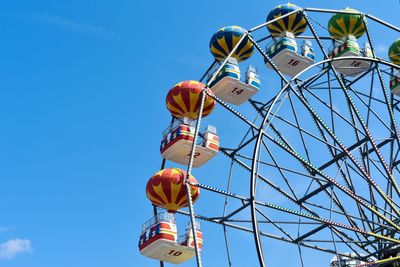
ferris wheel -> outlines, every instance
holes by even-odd
[[[202,255],[207,252],[207,234],[199,225],[212,224],[222,230],[224,240],[221,254],[226,260],[223,266],[235,266],[235,245],[230,240],[230,231],[243,231],[252,238],[256,259],[250,266],[267,266],[269,261],[266,240],[272,240],[292,250],[286,255],[298,255],[299,266],[316,266],[303,258],[304,251],[311,250],[330,255],[324,266],[334,267],[363,266],[400,266],[400,186],[397,181],[400,176],[400,131],[398,125],[400,106],[400,39],[389,41],[388,58],[377,57],[371,24],[381,31],[399,35],[400,28],[371,15],[353,9],[333,10],[299,7],[292,4],[282,4],[270,11],[265,22],[248,30],[235,26],[225,27],[217,31],[210,40],[210,50],[215,60],[199,81],[188,80],[178,83],[167,93],[166,104],[172,116],[171,122],[163,134],[160,149],[162,160],[161,169],[149,179],[146,188],[147,196],[153,205],[154,217],[144,223],[139,241],[139,250],[141,254],[159,261],[161,267],[166,263],[180,264],[190,260],[202,266]],[[217,180],[197,179],[193,176],[194,168],[211,173],[225,173],[224,179]],[[217,116],[224,116],[216,127],[209,125],[202,131],[203,117],[213,122]],[[185,231],[178,230],[178,220],[189,222]],[[225,162],[218,169],[207,167],[217,160]],[[245,72],[244,62],[252,62]]]

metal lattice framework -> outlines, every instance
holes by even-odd
[[[313,13],[352,13],[347,11],[306,8],[288,13],[285,17],[297,12],[303,13],[312,35],[297,38],[314,39],[324,59],[316,63],[289,80],[282,73],[260,46],[271,37],[266,36],[256,41],[252,34],[278,19],[272,20],[250,29],[242,38],[227,58],[215,69],[219,63],[214,62],[202,77],[201,82],[210,76],[212,81],[245,37],[249,37],[259,54],[270,65],[281,80],[281,88],[278,93],[267,99],[258,100],[257,95],[247,103],[256,115],[251,119],[217,97],[212,96],[218,104],[230,113],[247,132],[239,143],[221,147],[220,151],[231,163],[226,188],[218,188],[200,183],[196,185],[223,198],[225,203],[222,214],[195,213],[191,201],[188,211],[181,210],[177,212],[189,216],[193,226],[196,219],[221,225],[224,232],[228,266],[232,266],[232,257],[226,228],[232,228],[253,234],[260,266],[266,266],[267,260],[263,255],[262,238],[266,237],[294,244],[298,249],[302,265],[307,267],[302,258],[302,248],[309,248],[339,256],[349,256],[348,252],[352,252],[352,257],[366,263],[362,266],[391,266],[399,257],[385,259],[385,251],[400,244],[400,187],[396,181],[400,174],[400,134],[396,120],[399,113],[399,100],[391,94],[387,86],[388,80],[397,66],[377,57],[368,22],[372,22],[399,33],[399,28],[368,14],[361,14],[365,25],[367,38],[374,57],[362,59],[371,62],[371,66],[356,78],[342,76],[331,64],[335,61],[357,59],[350,57],[329,59],[326,48],[333,40],[325,33],[320,35],[314,26]],[[248,174],[249,194],[239,194],[230,189],[231,178],[237,167]],[[202,119],[197,119],[194,140],[187,170],[188,178],[191,173],[196,141]],[[194,233],[197,265],[202,267],[202,261],[197,246],[196,236]],[[264,201],[265,191],[274,196],[273,201]],[[203,90],[200,115],[207,91]],[[236,216],[246,210],[247,218]],[[161,167],[165,167],[165,159]]]

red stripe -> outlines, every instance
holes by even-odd
[[[156,187],[159,183],[159,181],[157,181],[156,176],[158,176],[158,172],[157,174],[152,176],[149,180],[146,186],[146,194],[150,201],[154,204],[158,206],[164,206],[165,204],[165,203],[161,197],[156,193],[153,187],[155,185]],[[157,202],[152,202],[154,201],[149,198],[149,195],[157,200],[155,201]]]
[[[203,246],[202,243],[198,242],[198,248],[201,249],[202,249]],[[190,245],[192,247],[196,246],[195,245],[193,240]]]
[[[167,144],[166,146],[161,149],[161,153],[163,153],[174,144],[180,140],[187,140],[192,142],[194,140],[193,136],[187,135],[181,135],[183,136],[179,136],[168,143]]]
[[[159,234],[151,238],[145,242],[140,246],[139,247],[140,252],[142,250],[149,245],[157,240],[162,239],[173,241],[175,241],[174,235],[162,233],[163,234]]]
[[[210,148],[218,151],[219,149],[219,145],[213,144],[214,143],[209,143],[208,146],[208,148]]]
[[[179,195],[175,203],[180,205],[180,207],[187,205],[186,193],[185,191],[186,189],[184,181],[186,177],[186,172],[181,169],[174,169],[169,168],[163,170],[152,177],[149,181],[146,187],[146,193],[155,199],[155,204],[164,207],[168,204],[171,204],[172,198],[172,184],[179,185],[177,194]],[[167,199],[166,203],[155,191],[153,187],[161,185],[161,188]],[[199,193],[199,187],[190,186],[195,191],[192,197],[193,202],[198,199]],[[193,183],[197,183],[193,176],[190,176],[190,181]],[[174,170],[174,174],[171,173]],[[179,172],[176,174],[176,170]]]
[[[180,207],[184,207],[188,206],[188,203],[186,193],[186,189],[185,182],[184,184],[180,189],[175,202],[176,204],[181,203]],[[182,204],[181,202],[184,198],[185,200]],[[185,173],[185,177],[186,179],[186,175]]]
[[[192,198],[193,204],[198,198],[200,193],[200,189],[196,186],[191,186],[191,188],[195,190],[195,193],[192,194]],[[190,176],[190,182],[194,184],[198,183],[197,182],[196,179],[192,176]]]
[[[200,94],[205,85],[201,83],[192,81],[183,81],[181,84],[176,86],[170,90],[167,96],[166,102],[170,105],[174,107],[180,111],[178,112],[170,112],[179,117],[181,117],[190,112],[194,112],[194,113],[198,112],[200,103]],[[174,100],[172,96],[176,96],[180,95],[182,99],[184,107],[180,107],[178,103]],[[191,97],[194,101],[196,106],[192,107],[190,106],[191,100],[190,102]],[[210,105],[207,102],[205,107]],[[209,99],[211,97],[205,96]],[[212,102],[215,101],[211,98]],[[208,111],[209,108],[207,107],[207,113]]]
[[[146,187],[146,194],[148,194],[157,200],[158,201],[154,203],[152,200],[152,203],[158,206],[165,206],[166,203],[165,202],[155,191],[152,185],[149,185],[149,183],[147,184],[150,186]]]
[[[188,87],[187,89],[185,88],[187,90],[181,90],[180,94],[181,94],[182,99],[186,109],[185,111],[186,113],[191,112],[190,101],[192,97],[196,97],[196,95],[194,95],[190,94],[190,90]]]
[[[172,194],[171,189],[172,191],[171,183],[166,181],[167,182],[162,182],[162,190],[167,198],[167,203],[171,203],[171,196]]]
[[[180,113],[176,113],[179,114],[184,114],[185,112],[185,110],[174,100],[173,96],[175,96],[179,95],[179,88],[175,87],[176,88],[171,89],[168,94],[166,99],[166,103],[168,103],[175,108],[179,110]],[[170,111],[172,112],[171,109]]]
[[[193,112],[198,113],[200,108],[201,100],[201,94],[200,91],[197,95],[197,99],[195,103],[195,105],[193,109]],[[203,112],[204,114],[204,110],[205,104],[203,108]],[[203,114],[202,115],[203,117]]]
[[[161,222],[160,224],[159,222],[160,228],[165,229],[171,230],[171,227],[169,223],[165,223]],[[156,224],[155,227],[157,226]]]

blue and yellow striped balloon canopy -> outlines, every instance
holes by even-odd
[[[335,14],[330,18],[328,25],[328,29],[330,34],[332,38],[337,39],[345,36],[352,35],[356,37],[356,38],[360,38],[365,32],[365,26],[363,20],[360,15],[354,14]],[[349,8],[345,8],[344,11],[359,13],[359,11]]]
[[[392,44],[389,48],[388,52],[388,56],[391,62],[395,64],[400,66],[400,38],[393,42]]]
[[[211,53],[217,61],[221,61],[225,59],[237,44],[241,38],[246,32],[244,29],[238,26],[230,26],[222,28],[215,33],[212,37],[209,44]],[[239,62],[243,61],[249,58],[253,54],[254,47],[249,38],[246,36],[235,51],[232,56]]]
[[[284,18],[278,20],[272,23],[267,25],[267,27],[270,32],[272,36],[276,36],[282,33],[287,31],[292,33],[296,36],[301,34],[305,31],[307,27],[307,23],[302,13],[298,12],[290,15]],[[276,7],[268,14],[267,18],[267,22],[299,9],[299,7],[290,3],[286,3],[288,4],[283,4]]]

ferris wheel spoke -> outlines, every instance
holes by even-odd
[[[365,136],[365,133],[360,129],[352,122],[350,121],[346,118],[340,112],[336,111],[334,106],[332,104],[328,105],[324,100],[317,96],[317,94],[313,93],[310,89],[306,87],[302,87],[303,90],[309,94],[316,100],[325,107],[328,108],[332,112],[331,119],[332,126],[334,127],[334,123],[332,123],[332,116],[334,115],[340,118],[350,126],[354,128],[357,132]]]
[[[357,209],[359,214],[362,219],[361,222],[363,226],[363,229],[366,229],[366,225],[367,225],[369,230],[372,230],[373,227],[368,219],[368,218],[365,211],[362,207],[360,203],[357,202]],[[345,170],[347,175],[345,177],[349,179],[346,179],[346,180],[349,185],[349,188],[354,192],[356,192],[356,190],[352,181],[351,175],[349,169],[348,164],[345,160],[344,164]],[[370,205],[376,208],[376,204],[375,203],[371,203]]]
[[[260,236],[270,238],[276,240],[294,244],[295,245],[300,245],[300,246],[308,248],[313,249],[327,253],[334,254],[336,255],[337,252],[331,249],[329,249],[317,246],[312,244],[308,244],[303,242],[294,243],[289,239],[284,237],[271,234],[261,231],[259,232]],[[218,223],[218,221],[213,220],[206,216],[198,214],[195,214],[196,219],[207,221],[212,223],[225,225],[225,226],[233,229],[240,230],[246,232],[253,233],[253,229],[243,226],[227,222],[226,221],[222,223]],[[177,213],[184,215],[189,216],[189,212],[187,212],[182,210],[178,210]],[[346,254],[342,253],[337,253],[342,256],[346,256]]]
[[[318,136],[305,129],[301,128],[303,127],[297,128],[295,124],[295,123],[292,122],[274,113],[270,113],[274,115],[275,115],[274,118],[290,126],[294,129],[296,129],[314,139],[331,147],[333,149],[338,149],[337,147],[329,143]],[[285,139],[281,133],[273,126],[275,125],[271,123],[270,126],[271,128],[277,136],[278,136],[283,142]],[[288,142],[286,141],[285,141],[286,143]]]
[[[265,183],[273,189],[292,202],[302,207],[308,211],[313,214],[315,214],[313,211],[299,203],[298,203],[296,199],[291,196],[291,195],[284,191],[278,186],[274,183],[262,175],[258,173],[256,177]],[[221,152],[232,159],[233,161],[246,170],[251,173],[251,167],[250,167],[242,161],[240,160],[236,157],[227,152],[222,149],[221,148]]]
[[[363,240],[355,240],[345,233],[334,227],[331,227],[332,239],[333,239],[335,244],[340,242],[344,244],[359,257],[361,257],[361,256],[357,250],[357,249],[352,246],[352,245],[356,245],[358,247],[357,248],[361,249],[368,254],[372,253],[366,248],[366,246],[362,243],[367,241]],[[340,241],[334,239],[335,235]]]
[[[341,175],[345,180],[347,184],[348,187],[354,192],[355,192],[350,179],[350,181],[349,182],[348,178],[343,172],[339,166],[338,167],[340,170]],[[320,124],[316,121],[314,115],[313,117],[314,121],[318,128],[321,135],[324,139],[324,140],[328,140],[327,139],[321,128]],[[361,208],[359,203],[357,203],[357,207],[362,217],[365,217],[365,213],[364,212]],[[328,147],[333,158],[334,156],[335,158],[335,153]],[[350,221],[350,223],[351,223],[353,224],[354,223]],[[357,139],[359,141],[360,141],[358,137]],[[338,163],[336,160],[336,164]],[[350,175],[349,177],[351,177]],[[357,135],[357,132],[356,133]]]
[[[354,183],[352,182],[350,168],[354,169],[352,170],[356,172],[357,172],[353,167],[346,162],[344,162],[345,169],[346,171],[347,177],[350,177],[349,181],[351,184],[351,188],[354,188],[351,190],[355,191],[354,187]],[[378,208],[376,202],[374,201],[375,197],[374,198],[374,193],[370,184],[368,182],[368,189],[371,196],[370,199],[372,201],[368,201],[372,207],[373,207],[377,210]],[[367,216],[365,212],[357,202],[357,206],[360,216],[364,218],[367,223],[367,224],[370,230],[372,230],[372,226],[373,227],[370,222],[367,219],[366,220]],[[373,213],[371,213],[372,218],[372,222],[374,222],[374,218],[375,214]],[[362,221],[364,228],[365,229],[364,221]],[[378,216],[378,223],[380,219]]]
[[[259,163],[266,166],[273,167],[277,169],[279,169],[283,172],[287,172],[301,176],[311,179],[311,181],[313,181],[317,180],[321,182],[325,182],[325,180],[314,175],[309,174],[292,169],[287,168],[280,166],[276,166],[275,164],[271,163],[261,160],[259,160],[258,163]],[[238,154],[236,154],[236,156],[250,160],[251,160],[251,157]],[[300,198],[298,202],[302,202]]]
[[[370,116],[369,116],[370,114],[374,115],[374,118],[376,118],[390,133],[394,135],[395,133],[387,123],[383,121],[384,120],[377,115],[379,114],[375,114],[377,113],[371,109],[370,104],[368,104],[357,94],[360,92],[356,91],[353,91],[355,94],[358,100],[366,107],[367,107],[368,112],[367,117],[369,122]],[[371,99],[370,96],[369,99]]]
[[[332,196],[325,190],[332,184],[328,183],[324,184],[324,185],[320,182],[318,181],[320,187],[312,192],[306,195],[304,195],[301,199],[301,201],[303,201],[313,196],[322,191],[323,191],[327,192],[330,196],[331,198]],[[335,202],[335,204],[343,210],[344,210],[343,205],[341,204],[336,196],[334,196]],[[354,226],[356,226],[356,225],[352,220],[348,218],[349,222]],[[290,147],[291,146],[287,144],[287,141],[286,144],[287,145]],[[357,205],[359,206],[358,202]]]
[[[395,135],[396,134],[393,128],[392,128],[385,122],[383,120],[376,112],[371,109],[371,102],[372,98],[369,94],[368,98],[369,102],[367,103],[359,96],[362,95],[366,96],[366,95],[361,93],[360,91],[354,90],[351,88],[348,89],[355,93],[355,95],[357,98],[363,105],[363,106],[367,107],[367,121],[368,122],[370,118],[370,114],[374,115],[374,119],[375,118],[393,135]],[[366,122],[366,124],[367,126],[368,124]]]
[[[341,191],[347,195],[355,201],[360,203],[361,204],[366,208],[384,220],[395,228],[399,230],[400,228],[397,224],[393,223],[392,221],[376,211],[368,202],[356,195],[350,190],[346,188],[333,179],[310,163],[303,158],[296,152],[292,150],[281,142],[272,138],[267,135],[264,135],[271,141],[280,147],[298,160],[303,164],[305,164],[317,174],[326,179],[326,181],[331,183],[338,187]]]
[[[233,154],[238,154],[238,152],[249,145],[250,143],[254,142],[257,137],[257,135],[252,132],[253,134],[248,140],[244,141],[236,148],[231,149]],[[255,130],[253,129],[252,129],[250,130]]]
[[[318,183],[320,187],[312,192],[308,194],[307,193],[306,191],[305,195],[299,201],[299,202],[303,202],[306,199],[322,191],[326,190],[326,188],[330,186],[329,182],[324,185],[323,186],[319,180]],[[339,202],[339,198],[335,195],[332,196],[329,192],[327,192],[329,196],[335,200],[335,204],[342,210],[345,212],[343,214],[347,215],[344,210],[343,205]],[[352,226],[356,226],[355,222],[348,218],[349,221]],[[272,159],[275,158],[271,153],[270,155]],[[313,180],[314,182],[316,178],[315,176],[311,178],[315,178]],[[285,178],[285,182],[287,183],[287,181]],[[290,185],[289,186],[291,189]]]
[[[301,129],[297,114],[296,110],[294,106],[293,101],[289,93],[289,100],[291,109],[294,116],[295,121],[296,123],[296,127],[298,130],[300,137],[303,148],[304,151],[309,162],[310,161],[311,161],[310,157],[306,144],[302,131],[299,129]]]
[[[310,83],[311,84],[312,84],[321,78],[330,71],[326,68],[322,68],[322,69],[315,74],[314,74],[308,78],[305,79],[300,82],[298,82],[298,86],[301,87],[308,87]]]
[[[275,222],[272,220],[263,212],[258,208],[256,206],[256,211],[271,224],[289,239],[293,242],[295,243],[296,241],[292,236]]]
[[[333,68],[335,75],[338,79],[339,83],[340,84],[345,95],[348,103],[351,108],[354,112],[355,113],[358,120],[362,126],[364,130],[368,136],[373,147],[379,159],[384,167],[386,172],[394,186],[399,196],[400,194],[400,190],[394,178],[392,173],[384,159],[373,138],[360,115],[357,108],[355,107],[354,102],[347,90],[349,87],[351,90],[351,87],[345,85],[344,81],[340,78],[335,69]],[[373,185],[378,191],[382,197],[386,198],[384,194],[375,184],[376,183],[372,181]],[[392,206],[392,202],[388,198],[388,204],[394,209],[397,214],[399,214],[398,210],[397,210]],[[364,171],[361,169],[360,167],[360,171]],[[367,176],[369,180],[371,178]],[[394,126],[396,128],[395,123]]]
[[[383,93],[388,113],[389,113],[391,121],[391,126],[393,127],[398,145],[400,146],[400,135],[398,130],[397,125],[389,97],[388,92],[387,94],[386,84],[384,80],[381,72],[379,68],[377,63],[375,63],[376,68],[379,79]],[[365,27],[368,40],[372,49],[373,56],[374,58],[376,57],[375,53],[374,44],[371,36],[370,31],[367,20],[364,16],[363,20]]]
[[[322,191],[325,191],[328,186],[330,186],[330,184],[328,183],[324,185],[323,185],[319,182],[320,187],[316,190],[309,194],[305,193],[305,195],[301,198],[300,202]],[[335,204],[344,211],[343,205],[339,202],[338,198],[334,195],[332,196],[328,191],[329,196],[335,200]],[[267,150],[270,156],[270,158],[274,160],[275,165],[277,165],[275,158],[272,154],[270,150],[266,145],[264,141],[263,143]],[[284,179],[286,184],[294,195],[295,197],[296,198],[297,198],[293,191],[292,187],[290,185],[287,180],[282,173],[281,174]],[[348,219],[349,221],[352,226],[357,226],[356,223],[349,218]],[[360,209],[358,202],[358,208]]]
[[[393,201],[390,199],[388,197],[379,187],[365,171],[355,159],[353,155],[348,152],[346,148],[339,140],[320,117],[315,112],[306,99],[301,95],[296,92],[293,87],[289,85],[289,88],[291,88],[293,93],[295,94],[308,110],[311,114],[313,119],[315,119],[318,123],[318,125],[321,125],[325,130],[335,141],[347,155],[348,157],[363,174],[367,179],[371,181],[372,184],[379,193],[389,204],[389,205],[393,206]],[[376,145],[369,132],[365,127],[363,127],[367,134],[368,134],[369,138],[375,149],[376,152],[377,150]],[[400,212],[395,209],[396,213]]]
[[[370,231],[374,232],[377,232],[382,231],[382,229],[396,230],[394,228],[389,226],[385,224],[380,224],[382,223],[372,221],[367,218],[363,218],[355,216],[356,215],[351,215],[340,210],[332,209],[332,213],[340,215],[347,216],[353,219],[353,220],[364,221],[372,224],[376,226],[377,227],[382,227],[378,229],[380,230],[378,231],[376,231],[375,228]],[[309,202],[306,202],[307,205],[312,206],[319,209],[327,211],[330,211],[330,209],[318,204]]]
[[[362,233],[366,233],[368,235],[378,238],[390,241],[394,241],[400,243],[399,241],[392,239],[363,230],[348,226],[328,220],[319,218],[319,217],[313,215],[309,215],[291,210],[286,208],[283,208],[273,204],[262,203],[257,201],[257,205],[265,206],[271,208],[279,210],[294,215],[301,216],[331,225],[339,227],[344,229],[358,232]],[[237,213],[249,205],[244,205],[244,206],[235,211],[231,213],[233,215],[228,215],[229,218],[208,217],[207,219],[216,223],[223,224],[232,216]],[[207,190],[211,190],[219,193],[228,195],[237,199],[246,200],[244,197],[240,197],[237,195],[232,193],[224,192],[220,190],[199,184],[195,185]],[[303,235],[301,239],[308,237],[326,227],[317,227],[316,229],[308,233]],[[300,239],[295,241],[294,243],[299,243]],[[279,227],[282,231],[284,229]],[[267,221],[271,221],[269,218]],[[198,216],[200,215],[195,215]]]
[[[298,202],[298,198],[296,195],[287,178],[281,169],[274,156],[271,152],[264,140],[262,140],[262,143],[264,147],[268,153],[268,154],[272,160],[278,171],[281,177],[284,181],[286,185],[292,194],[292,195],[296,201],[297,202]]]
[[[300,216],[309,219],[321,222],[322,224],[326,224],[347,230],[351,232],[357,232],[371,237],[396,243],[400,244],[400,240],[395,239],[385,236],[381,235],[355,227],[345,225],[341,223],[335,222],[331,220],[321,218],[317,216],[312,215],[301,212],[295,211],[291,209],[279,206],[274,204],[262,203],[258,201],[257,200],[257,205],[264,206],[272,209],[279,210],[286,213],[296,216]],[[312,233],[316,233],[318,231],[316,231]],[[318,226],[316,229],[319,228]],[[322,230],[322,226],[321,229],[319,230]]]
[[[322,186],[314,191],[315,192],[308,193],[310,194],[305,196],[301,199],[300,200],[300,201],[304,201],[310,197],[322,191],[328,187],[329,185],[330,187],[330,183],[325,184],[324,186]]]

